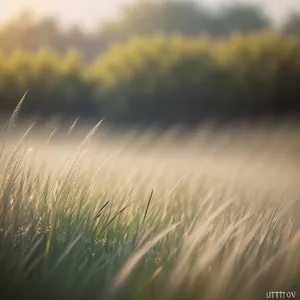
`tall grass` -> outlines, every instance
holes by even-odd
[[[253,130],[249,142],[249,131],[228,131],[221,133],[207,127],[193,134],[182,136],[175,130],[164,135],[149,134],[130,134],[113,139],[105,139],[99,122],[75,148],[67,145],[74,144],[77,119],[66,133],[66,140],[56,139],[54,134],[46,135],[44,142],[35,140],[34,127],[23,128],[20,141],[10,141],[19,129],[11,125],[1,159],[0,239],[0,299],[7,299],[213,299],[239,299],[244,300],[265,299],[267,291],[297,291],[300,283],[300,241],[297,160],[290,155],[298,146],[294,133],[294,127],[285,127],[269,130],[266,125],[257,131]],[[16,114],[11,120],[15,124]],[[90,141],[94,134],[95,142]]]

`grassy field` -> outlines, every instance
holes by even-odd
[[[15,124],[16,112],[2,134],[0,169],[0,299],[158,299],[245,300],[266,299],[268,291],[297,292],[300,282],[299,156],[300,152],[299,127],[292,123],[272,124],[267,122],[255,127],[245,123],[233,128],[217,129],[211,124],[193,132],[185,132],[177,127],[163,134],[156,131],[117,133],[97,125],[89,131],[79,123],[66,128],[30,126]]]

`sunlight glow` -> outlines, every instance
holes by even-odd
[[[46,0],[1,0],[2,6],[0,3],[0,21],[5,21],[14,17],[23,11],[27,10],[38,16],[45,16],[50,15],[59,18],[65,25],[78,24],[88,28],[91,28],[100,22],[117,16],[121,6],[139,0],[83,0],[54,0],[50,1]],[[236,3],[248,3],[261,5],[265,10],[267,14],[274,18],[277,22],[282,20],[290,13],[300,9],[300,1],[294,0],[286,0],[284,1],[278,0],[200,0],[194,0],[214,8],[218,8],[223,5],[228,5]]]

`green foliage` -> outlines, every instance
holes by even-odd
[[[101,92],[107,100],[108,114],[114,112],[118,119],[125,117],[131,120],[137,118],[144,121],[166,123],[182,122],[191,123],[201,120],[207,116],[222,117],[242,116],[246,114],[257,115],[264,113],[274,113],[279,114],[294,111],[299,111],[298,98],[300,90],[297,86],[300,74],[299,61],[299,40],[291,38],[282,38],[275,34],[266,32],[262,34],[245,37],[237,35],[223,42],[213,42],[206,38],[190,39],[179,37],[167,37],[159,36],[147,39],[133,40],[125,45],[118,46],[114,48],[95,62],[90,71],[98,86],[102,87]]]
[[[228,72],[234,76],[234,86],[233,95],[236,103],[240,100],[241,106],[246,106],[250,113],[253,109],[255,113],[282,113],[295,111],[299,111],[299,104],[298,100],[300,93],[297,83],[300,78],[300,61],[299,56],[300,44],[299,40],[292,38],[282,38],[277,35],[270,33],[266,33],[259,35],[254,35],[247,38],[236,36],[230,40],[219,45],[216,52],[219,61],[227,68]]]
[[[163,123],[178,121],[195,120],[199,115],[194,116],[193,112],[199,112],[199,107],[213,101],[214,95],[214,79],[218,74],[218,68],[214,64],[210,55],[211,42],[207,40],[188,40],[181,37],[166,38],[161,35],[150,39],[139,39],[133,40],[124,46],[119,46],[114,48],[95,62],[90,71],[91,75],[102,88],[101,92],[105,94],[107,101],[108,112],[114,112],[111,117],[124,118],[143,121],[143,122],[159,120]],[[200,99],[207,99],[206,102]]]
[[[167,125],[178,123],[194,124],[208,117],[225,118],[249,116],[258,116],[269,113],[281,116],[287,113],[300,111],[299,97],[300,91],[298,83],[300,79],[300,41],[293,37],[284,37],[268,32],[246,36],[237,34],[221,42],[214,41],[208,37],[188,38],[179,35],[173,36],[158,35],[147,38],[136,38],[122,44],[117,44],[88,65],[77,50],[70,50],[65,56],[61,57],[46,49],[42,50],[36,55],[16,50],[11,56],[0,56],[0,101],[1,110],[11,110],[15,100],[29,90],[30,96],[24,113],[39,113],[45,117],[53,114],[106,117],[109,121],[145,124],[156,123]]]
[[[15,105],[14,100],[28,90],[31,96],[24,110],[24,113],[33,114],[39,113],[43,116],[48,116],[54,114],[60,114],[64,115],[73,114],[79,114],[81,107],[79,107],[84,97],[88,98],[85,103],[90,110],[91,108],[88,84],[84,79],[84,68],[82,62],[78,53],[71,50],[62,58],[58,56],[46,49],[41,49],[36,55],[20,51],[16,51],[2,62],[3,66],[0,71],[1,81],[1,110],[11,109]]]

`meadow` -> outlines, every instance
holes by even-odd
[[[243,300],[266,299],[267,291],[299,291],[300,278],[299,159],[300,152],[299,125],[291,120],[275,124],[270,120],[256,124],[246,123],[224,128],[209,123],[192,131],[177,127],[164,132],[155,129],[118,132],[105,127],[105,121],[95,125],[83,124],[79,119],[69,126],[28,124],[17,120],[19,105],[3,129],[1,137],[0,171],[0,299],[160,299]]]

